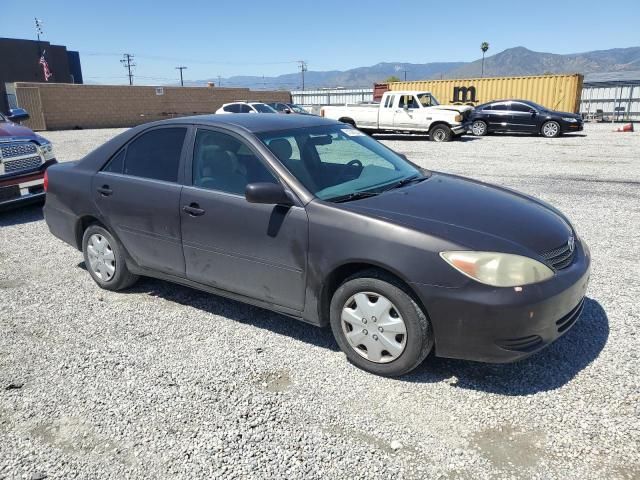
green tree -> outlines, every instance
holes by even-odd
[[[387,77],[384,81],[384,83],[399,82],[401,81],[401,79],[394,75]]]

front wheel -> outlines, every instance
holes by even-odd
[[[364,370],[382,376],[397,376],[405,374],[417,367],[429,353],[434,343],[430,322],[418,304],[400,283],[393,278],[376,271],[369,271],[350,278],[337,289],[331,300],[330,315],[331,328],[338,344],[351,363]]]
[[[547,121],[542,125],[541,132],[544,137],[549,138],[554,138],[559,136],[561,131],[559,123],[555,121]]]
[[[484,121],[480,120],[475,120],[472,125],[471,130],[474,136],[485,136],[487,133],[488,129],[487,125]]]
[[[447,142],[451,140],[452,136],[452,131],[448,126],[444,125],[438,125],[429,130],[430,140],[437,142]]]

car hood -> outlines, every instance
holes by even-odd
[[[582,116],[579,114],[569,112],[553,111],[548,113],[550,113],[550,114],[563,117],[573,118],[578,119],[582,119]]]
[[[30,129],[16,124],[11,122],[0,122],[0,140],[5,139],[4,137],[30,137],[30,138],[35,136],[34,132]]]
[[[432,106],[427,108],[438,110],[446,110],[461,113],[471,110],[473,110],[473,107],[466,105],[439,105],[435,106]]]
[[[454,243],[460,247],[483,251],[499,251],[519,254],[538,255],[566,244],[572,233],[571,227],[561,214],[537,200],[516,192],[465,178],[434,172],[428,179],[413,185],[389,191],[377,196],[342,204],[347,209],[393,222]]]

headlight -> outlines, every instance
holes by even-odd
[[[440,252],[441,257],[454,268],[463,274],[481,283],[497,287],[515,287],[540,282],[550,278],[555,274],[552,270],[541,262],[527,257],[511,254],[492,252],[458,251]]]
[[[577,122],[577,119],[570,117],[563,117],[562,120],[569,123],[573,123]]]
[[[51,143],[44,143],[39,146],[39,148],[41,153],[45,161],[47,161],[53,159],[54,157],[53,147]]]

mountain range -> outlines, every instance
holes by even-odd
[[[535,75],[549,73],[579,73],[583,74],[640,70],[640,47],[619,48],[571,54],[557,54],[533,51],[519,45],[485,58],[484,76],[504,76]],[[306,71],[305,76],[305,89],[336,87],[371,87],[374,82],[380,82],[393,75],[401,79],[413,80],[480,77],[482,67],[482,59],[469,62],[404,63],[386,62],[367,67],[359,67],[343,71]],[[251,76],[235,76],[221,79],[221,87],[246,87],[254,89],[279,89],[296,90],[301,88],[301,74],[297,72],[273,77]],[[218,84],[217,78],[185,82],[187,86],[203,85],[210,81]]]

